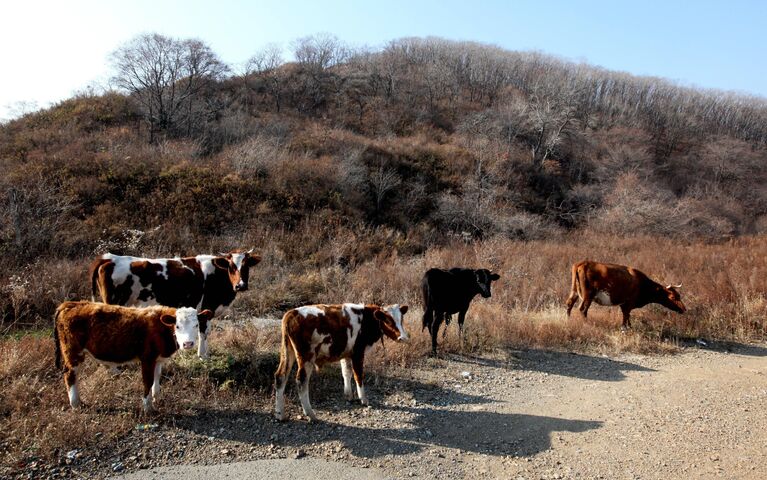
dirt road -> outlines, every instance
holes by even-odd
[[[313,402],[322,422],[310,425],[301,418],[294,390],[288,396],[289,422],[275,423],[266,407],[260,411],[219,413],[176,419],[175,425],[140,439],[138,448],[181,443],[184,456],[169,454],[157,464],[217,464],[259,459],[288,459],[279,465],[284,476],[295,478],[317,478],[309,460],[325,460],[340,473],[351,466],[366,470],[371,478],[766,478],[767,470],[767,348],[737,347],[732,352],[692,349],[684,354],[660,357],[628,356],[615,358],[534,351],[500,353],[482,358],[453,355],[428,361],[423,368],[409,370],[400,377],[379,378],[369,387],[373,409],[340,401],[341,375],[333,370],[323,371],[323,379],[313,390]],[[183,478],[150,466],[126,479]],[[205,478],[237,478],[238,466],[219,465]]]

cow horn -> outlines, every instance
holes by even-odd
[[[248,254],[253,253],[253,252],[255,249],[256,248],[252,248],[246,252]]]
[[[682,287],[682,284],[677,285],[673,285],[670,284],[665,288],[669,289],[673,288],[678,289]]]

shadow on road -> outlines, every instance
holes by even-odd
[[[563,352],[530,349],[522,351],[506,351],[506,357],[502,359],[491,359],[477,356],[448,354],[446,358],[458,363],[505,369],[516,371],[534,371],[589,380],[614,381],[620,381],[626,378],[625,372],[631,371],[652,372],[656,370],[625,361],[620,361],[605,357]]]
[[[679,345],[690,348],[698,348],[704,350],[709,350],[722,353],[731,353],[741,355],[757,357],[763,357],[767,356],[767,348],[757,345],[734,342],[718,341],[697,339],[689,337],[674,339]]]
[[[487,411],[492,400],[484,396],[465,394],[430,384],[392,379],[398,391],[416,399],[412,406],[406,402],[395,405],[383,403],[381,392],[374,396],[374,406],[371,410],[339,400],[339,388],[321,395],[313,389],[313,404],[320,418],[326,420],[311,424],[297,419],[298,403],[294,393],[288,396],[288,412],[294,414],[291,419],[280,424],[271,417],[271,412],[239,410],[210,411],[202,410],[190,415],[174,415],[173,422],[176,426],[200,434],[247,443],[265,445],[273,444],[298,448],[326,442],[339,442],[354,455],[366,458],[377,458],[385,455],[417,453],[438,447],[444,447],[496,456],[507,455],[532,455],[550,448],[551,435],[556,432],[583,432],[601,427],[601,422],[576,420],[552,417]],[[448,400],[442,404],[461,405],[459,411],[445,409],[428,403],[429,399]],[[334,422],[340,415],[351,424]]]

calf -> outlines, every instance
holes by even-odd
[[[684,313],[687,309],[682,302],[678,290],[682,284],[675,286],[670,285],[664,286],[652,280],[639,270],[627,266],[589,261],[583,261],[573,265],[571,273],[571,291],[566,301],[567,315],[569,316],[574,305],[580,297],[581,302],[579,308],[586,318],[592,302],[605,306],[620,306],[623,315],[622,332],[630,327],[630,311],[636,308],[640,308],[650,303],[656,303],[678,313]]]
[[[130,306],[142,306],[161,305],[171,307],[193,307],[199,310],[210,310],[220,316],[234,300],[237,292],[248,290],[249,268],[259,263],[262,258],[251,251],[245,252],[236,251],[217,256],[209,255],[198,255],[194,257],[153,259],[105,254],[96,259],[90,269],[93,302],[100,298],[103,303]],[[202,358],[208,358],[207,334],[210,323],[205,322],[206,329],[199,331],[198,355]]]
[[[194,348],[198,328],[205,328],[204,324],[213,316],[209,309],[198,314],[194,308],[181,308],[159,307],[135,308],[80,301],[63,303],[56,309],[54,329],[56,367],[61,368],[63,359],[64,379],[71,407],[77,408],[80,404],[77,380],[86,352],[100,362],[112,366],[140,361],[143,381],[143,410],[147,414],[153,410],[153,401],[160,395],[159,385],[162,365],[180,347],[184,349]]]
[[[385,336],[397,341],[405,341],[409,338],[403,326],[403,316],[408,310],[407,305],[380,306],[345,303],[340,305],[313,305],[296,308],[286,312],[282,320],[282,335],[280,363],[275,375],[275,417],[279,420],[284,419],[284,392],[289,374],[295,360],[298,366],[296,381],[304,414],[312,421],[318,420],[310,404],[308,389],[312,372],[327,363],[340,361],[344,384],[344,394],[348,401],[352,399],[351,377],[353,372],[359,399],[364,406],[369,403],[365,392],[363,367],[365,352]]]
[[[424,301],[424,312],[422,324],[422,328],[428,328],[432,338],[432,353],[435,354],[437,350],[437,335],[441,323],[444,319],[447,325],[452,314],[458,313],[458,320],[459,338],[462,338],[462,329],[466,313],[473,298],[478,294],[487,299],[491,296],[491,283],[498,280],[501,276],[486,269],[474,269],[454,268],[448,270],[433,268],[425,272],[422,282],[422,290]]]

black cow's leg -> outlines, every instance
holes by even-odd
[[[428,328],[428,331],[431,332],[434,315],[434,311],[428,307],[426,307],[422,320],[422,332],[424,328]]]
[[[437,340],[439,328],[442,321],[444,317],[444,312],[436,312],[432,326],[431,330],[432,342],[432,354],[437,354]]]
[[[458,317],[458,325],[459,343],[461,348],[463,348],[463,339],[462,335],[463,325],[465,320],[466,310],[464,310],[459,312]]]

